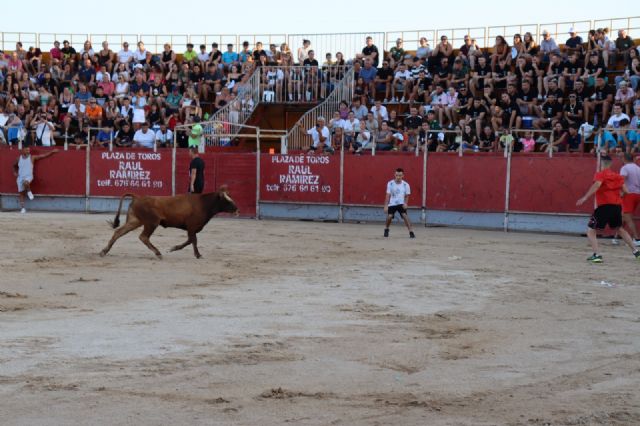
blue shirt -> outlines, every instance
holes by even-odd
[[[227,52],[229,51],[222,53],[222,57],[223,63],[228,64],[238,61],[239,57],[238,53],[234,52]]]
[[[377,69],[376,68],[372,66],[372,67],[368,69],[365,67],[361,68],[359,73],[359,77],[362,77],[365,83],[369,83],[373,81],[374,80],[377,73]]]

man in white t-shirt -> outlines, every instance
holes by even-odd
[[[302,123],[299,123],[300,128],[308,135],[312,136],[312,144],[308,148],[308,153],[318,152],[323,154],[324,152],[333,154],[334,150],[331,143],[331,138],[329,129],[325,124],[325,117],[318,117],[315,128],[305,129]]]
[[[640,166],[635,162],[632,154],[626,153],[624,156],[624,166],[621,168],[620,173],[625,179],[625,184],[628,192],[623,196],[623,224],[628,228],[630,234],[634,240],[635,246],[640,246],[640,241],[638,238],[638,233],[633,218],[634,213],[640,205]]]
[[[384,233],[384,237],[389,237],[389,227],[394,217],[396,212],[399,213],[408,229],[410,238],[416,238],[407,214],[408,202],[409,196],[411,192],[409,184],[403,180],[404,172],[402,168],[397,168],[395,172],[395,178],[387,183],[386,195],[384,207],[384,212],[387,216]]]
[[[129,46],[128,42],[124,42],[122,46],[124,48],[117,53],[118,62],[130,65],[128,64],[133,64],[135,57],[134,59],[135,54],[133,51],[129,50]]]
[[[624,142],[624,137],[627,131],[626,126],[630,125],[630,119],[628,115],[622,112],[622,106],[616,103],[613,107],[613,112],[608,121],[603,134],[603,140],[599,142],[599,146],[611,149],[621,146]]]
[[[382,121],[388,121],[388,117],[389,118],[387,109],[382,103],[380,100],[376,100],[374,105],[371,109],[371,113],[373,113],[374,118],[381,124]]]
[[[155,133],[149,129],[149,122],[144,122],[141,127],[134,135],[134,145],[138,147],[153,148],[155,143]]]
[[[52,117],[50,113],[41,113],[37,118],[33,120],[31,125],[35,132],[35,139],[36,143],[40,144],[47,147],[55,145],[53,138],[53,133],[55,129],[54,125],[52,122]]]
[[[158,146],[163,147],[171,147],[173,144],[173,132],[168,128],[166,124],[162,123],[159,129],[155,134],[155,139]]]

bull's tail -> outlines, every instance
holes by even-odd
[[[116,213],[115,217],[113,221],[108,221],[109,224],[115,229],[119,227],[120,225],[120,220],[119,218],[123,202],[123,201],[126,197],[130,197],[132,200],[135,198],[135,194],[129,193],[125,193],[127,194],[123,194],[120,198],[118,209]]]

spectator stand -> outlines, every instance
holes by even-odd
[[[272,66],[258,67],[257,71],[260,75],[260,101],[266,103],[315,103],[324,101],[340,82],[350,66],[340,66],[332,65],[319,67],[301,66]]]
[[[305,113],[287,133],[284,143],[281,148],[281,153],[285,154],[290,150],[300,150],[309,145],[308,136],[302,132],[301,127],[305,129],[309,129],[314,127],[319,117],[324,117],[327,123],[332,116],[334,111],[338,110],[341,101],[346,101],[349,105],[353,97],[353,93],[354,73],[351,67],[345,73],[343,78],[336,86],[329,96],[320,104]]]
[[[374,44],[378,47],[380,56],[382,56],[382,52],[386,44],[385,42],[387,33],[381,32],[361,32],[357,33],[297,34],[288,34],[287,39],[288,45],[293,53],[295,63],[299,63],[297,52],[303,45],[303,40],[308,40],[311,42],[310,49],[314,50],[316,59],[322,64],[325,59],[327,53],[331,53],[335,59],[337,52],[341,52],[346,60],[353,58],[360,53],[365,45],[366,37],[372,37]],[[380,63],[382,58],[380,57]]]

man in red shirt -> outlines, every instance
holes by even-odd
[[[613,230],[617,230],[619,234],[631,249],[636,259],[640,261],[640,250],[637,250],[630,235],[622,226],[622,199],[621,194],[628,192],[623,177],[619,174],[611,170],[612,159],[608,156],[601,156],[601,171],[597,172],[594,177],[594,182],[585,195],[577,201],[576,205],[581,205],[594,194],[596,195],[596,208],[592,216],[588,225],[587,236],[593,249],[593,255],[586,259],[592,263],[603,263],[603,258],[598,253],[597,230],[603,230],[607,225]]]

